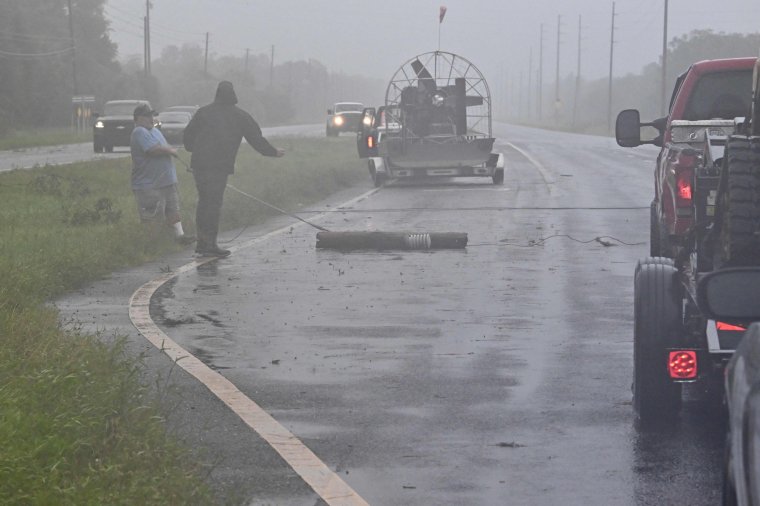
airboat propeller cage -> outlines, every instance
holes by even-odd
[[[401,65],[389,82],[385,97],[385,114],[387,123],[400,126],[397,135],[386,135],[386,142],[382,143],[380,156],[386,158],[394,167],[407,169],[475,166],[487,162],[493,146],[490,91],[487,82],[479,70],[469,60],[452,53],[435,51],[414,56]]]

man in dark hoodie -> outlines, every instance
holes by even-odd
[[[273,147],[262,135],[260,127],[250,114],[236,106],[237,99],[232,83],[228,81],[222,81],[218,85],[214,101],[198,110],[184,131],[183,143],[186,150],[192,153],[191,166],[198,193],[198,201],[196,213],[197,253],[203,256],[228,256],[231,251],[218,247],[217,242],[218,229],[224,192],[228,176],[233,174],[236,157],[243,138],[257,151],[265,156],[280,157],[284,156],[284,150]]]

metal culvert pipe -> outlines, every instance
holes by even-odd
[[[334,232],[323,231],[316,234],[317,240],[316,247],[323,249],[350,250],[403,250],[448,249],[462,249],[467,246],[467,233],[451,232],[438,232],[422,233],[412,232],[352,231]]]

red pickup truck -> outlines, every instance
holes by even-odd
[[[677,79],[671,98],[668,116],[646,123],[640,123],[638,110],[628,110],[620,112],[616,125],[616,136],[618,144],[624,147],[632,147],[644,144],[653,144],[661,147],[654,174],[654,197],[651,205],[650,256],[674,258],[687,244],[689,233],[699,216],[695,209],[693,185],[695,170],[705,155],[705,138],[704,129],[694,128],[690,122],[721,119],[729,121],[748,115],[752,94],[752,73],[757,57],[701,61],[695,63]],[[655,139],[642,140],[640,134],[641,126],[652,126],[660,133]],[[714,204],[705,207],[710,211]]]

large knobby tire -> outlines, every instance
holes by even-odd
[[[634,364],[633,403],[636,414],[641,423],[647,425],[669,423],[677,416],[681,405],[681,385],[672,381],[669,376],[667,366],[668,348],[675,346],[683,331],[682,302],[682,291],[677,272],[670,259],[657,257],[647,259],[637,265],[635,278],[634,297]]]
[[[760,265],[760,139],[736,135],[730,137],[726,147],[718,206],[718,216],[720,220],[720,232],[715,250],[715,258],[717,266],[747,266]]]

